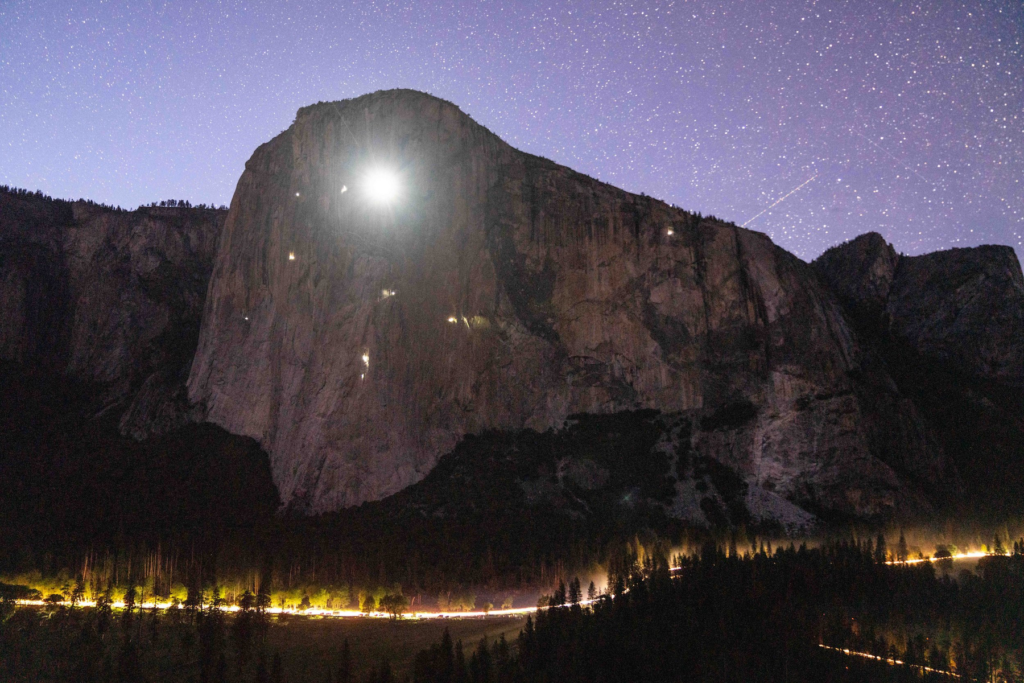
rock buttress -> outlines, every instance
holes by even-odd
[[[301,109],[291,127],[253,153],[238,184],[222,235],[188,387],[190,400],[204,405],[208,419],[230,431],[257,438],[269,453],[281,498],[294,509],[315,513],[380,498],[419,480],[463,435],[489,429],[556,428],[570,415],[644,408],[708,415],[709,426],[693,438],[695,448],[725,463],[765,491],[816,507],[853,515],[879,515],[927,506],[894,470],[872,453],[863,402],[853,389],[860,351],[838,307],[808,265],[774,245],[766,236],[690,214],[647,197],[636,196],[510,147],[449,103],[412,91],[389,91]],[[400,198],[387,208],[370,202],[361,188],[367,172],[386,167],[400,176]]]

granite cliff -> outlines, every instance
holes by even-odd
[[[871,516],[928,510],[925,488],[956,488],[956,475],[922,419],[881,368],[867,364],[839,303],[810,266],[771,243],[766,236],[628,193],[512,148],[449,103],[412,91],[391,91],[301,109],[291,127],[255,151],[240,179],[221,238],[189,382],[189,398],[206,410],[206,419],[261,442],[269,453],[281,497],[295,510],[319,512],[387,496],[422,478],[463,435],[493,428],[506,430],[559,428],[569,415],[650,408],[700,419],[705,427],[692,431],[691,447],[740,473],[761,507],[790,504],[837,514]],[[362,182],[374,168],[388,168],[400,177],[401,197],[389,206],[374,205],[363,192]]]
[[[995,520],[1020,513],[1020,492],[1024,486],[1024,395],[1020,390],[1024,377],[1024,277],[1013,249],[989,245],[967,249],[960,248],[913,257],[901,255],[878,234],[868,233],[824,253],[812,264],[843,304],[866,357],[893,379],[900,395],[913,404],[960,475],[963,487],[951,498],[973,514],[992,514]]]
[[[969,249],[959,248],[914,257],[902,256],[877,233],[867,233],[846,244],[831,248],[814,262],[815,267],[860,324],[886,333],[908,344],[923,356],[949,362],[966,370],[969,374],[1017,385],[1024,383],[1024,278],[1014,250],[1010,247],[989,245]]]
[[[105,388],[94,410],[117,412],[122,432],[140,438],[167,431],[197,418],[185,397],[184,384],[195,348],[208,282],[224,210],[151,207],[128,212],[83,201],[69,202],[18,191],[0,191],[0,360],[40,366]]]
[[[205,420],[260,442],[282,499],[295,512],[318,513],[384,498],[423,480],[445,453],[448,465],[390,504],[447,514],[449,493],[494,468],[496,480],[478,483],[487,496],[515,483],[514,500],[575,516],[604,501],[623,500],[688,523],[805,526],[820,518],[880,518],[926,514],[948,503],[1024,454],[1024,404],[1016,388],[1024,378],[1024,280],[1012,249],[985,246],[906,258],[871,233],[805,263],[760,234],[623,191],[509,146],[448,102],[413,91],[385,91],[346,101],[304,107],[288,129],[255,151],[240,179],[229,211],[156,207],[127,212],[0,191],[0,360],[44,367],[100,388],[91,411],[118,418],[120,432],[141,439]],[[398,178],[398,197],[388,204],[370,200],[366,177],[382,168]],[[1021,477],[1000,477],[1010,499]]]

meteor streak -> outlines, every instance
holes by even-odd
[[[763,210],[753,217],[744,222],[741,227],[746,227],[759,217],[779,204],[818,177],[819,173],[815,173],[812,177],[808,179],[792,190],[777,200],[771,205]]]

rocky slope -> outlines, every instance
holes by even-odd
[[[0,320],[0,359],[49,368],[107,388],[97,408],[118,411],[122,431],[139,438],[180,426],[195,417],[185,397],[184,382],[194,351],[215,250],[225,211],[178,208],[141,208],[130,213],[86,202],[65,202],[23,192],[0,191]]]
[[[914,257],[901,256],[879,235],[870,233],[828,251],[812,264],[843,303],[867,357],[890,374],[901,396],[910,400],[958,471],[965,485],[954,499],[975,515],[986,514],[997,520],[1020,514],[1020,494],[1024,481],[1024,397],[1020,390],[1024,376],[1024,277],[1012,248],[993,246],[951,250]]]
[[[829,250],[814,262],[814,266],[861,323],[882,330],[908,344],[923,356],[952,363],[974,376],[989,378],[1012,384],[1024,384],[1024,276],[1014,251],[1011,247],[989,245],[964,249],[960,248],[913,257],[901,256],[878,233],[869,233]]]
[[[625,192],[508,146],[447,102],[412,91],[392,91],[300,109],[293,126],[254,152],[238,185],[221,239],[189,382],[189,398],[205,407],[207,418],[232,432],[255,437],[268,450],[281,496],[292,508],[315,513],[386,496],[422,478],[461,435],[491,428],[548,430],[575,413],[606,413],[641,408],[706,417],[718,426],[692,435],[692,448],[731,468],[756,489],[810,509],[860,516],[927,510],[921,485],[955,486],[956,476],[922,420],[881,368],[867,365],[842,310],[811,267],[771,243],[768,237]],[[400,177],[401,197],[389,207],[373,204],[362,187],[368,173],[382,166]]]

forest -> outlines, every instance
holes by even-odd
[[[736,556],[709,542],[698,554],[676,558],[679,566],[672,572],[663,555],[640,559],[632,552],[619,559],[608,579],[612,590],[589,606],[581,605],[581,590],[560,585],[552,598],[554,606],[527,622],[515,644],[482,641],[470,656],[446,638],[417,656],[413,678],[418,683],[513,681],[787,681],[946,680],[951,673],[968,680],[1021,681],[1024,670],[1024,632],[1020,629],[1024,605],[1024,539],[1015,543],[1012,555],[987,557],[976,572],[939,576],[933,563],[905,564],[880,561],[887,552],[870,541],[833,543],[816,549],[787,547],[770,553],[762,545]],[[844,655],[840,648],[879,658]]]
[[[291,616],[269,614],[269,589],[241,594],[236,613],[223,612],[224,597],[193,586],[183,602],[166,611],[140,607],[137,589],[130,588],[123,608],[112,609],[110,588],[101,595],[95,607],[75,606],[85,589],[79,584],[41,608],[15,607],[13,586],[0,586],[0,673],[5,680],[150,681],[331,681],[471,683],[527,681],[859,681],[946,680],[950,675],[977,681],[1024,681],[1024,632],[1019,628],[1024,607],[1024,538],[1012,543],[1010,554],[985,556],[974,571],[954,569],[952,559],[907,564],[893,561],[883,539],[837,541],[817,548],[755,544],[742,551],[708,542],[697,552],[668,559],[662,550],[625,547],[609,563],[606,590],[583,589],[578,579],[560,583],[514,638],[480,639],[474,647],[466,647],[446,630],[437,642],[417,653],[410,664],[357,660],[345,639],[314,678],[284,667],[273,636]]]

